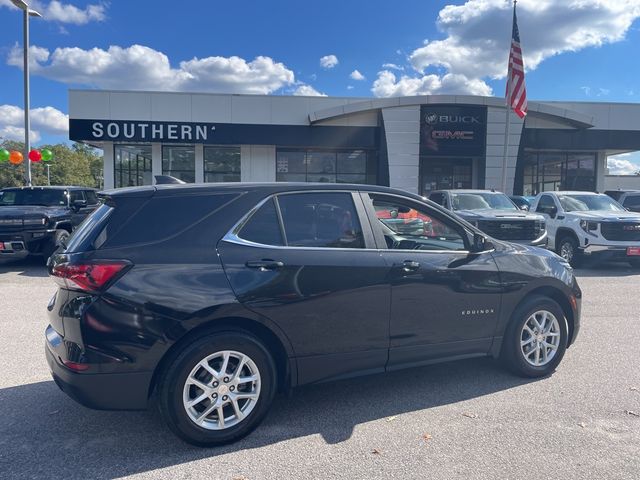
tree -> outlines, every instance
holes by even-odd
[[[50,163],[50,171],[51,185],[75,185],[102,188],[103,164],[102,157],[96,149],[80,143],[75,143],[70,146],[66,144],[46,145],[41,145],[39,149],[47,148],[53,152],[53,159]],[[16,166],[9,163],[0,164],[0,188],[11,186],[24,186],[25,166],[28,159],[25,159],[22,164]],[[32,185],[47,185],[47,170],[44,162],[32,163]],[[24,143],[6,140],[1,145],[4,149],[24,151]]]

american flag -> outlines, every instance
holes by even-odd
[[[506,90],[506,100],[508,104],[520,118],[524,118],[527,113],[527,102],[524,67],[522,52],[516,14],[516,7],[514,1],[513,21],[512,36],[510,52]]]

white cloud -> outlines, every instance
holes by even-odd
[[[53,107],[48,106],[46,107],[32,108],[30,112],[30,118],[31,126],[30,135],[31,141],[36,142],[41,138],[41,133],[45,133],[53,135],[66,135],[68,131],[68,126],[69,116]],[[24,140],[24,110],[17,106],[5,104],[0,106],[0,137],[13,140]]]
[[[404,67],[393,63],[386,63],[382,65],[382,68],[386,70],[393,70],[404,71]]]
[[[421,95],[450,94],[457,94],[464,93],[472,95],[479,95],[486,96],[491,94],[491,90],[489,86],[481,80],[468,78],[463,75],[447,74],[441,76],[434,74],[417,77],[410,77],[403,74],[398,80],[396,75],[387,70],[378,73],[378,77],[373,84],[372,91],[376,97],[387,97]]]
[[[354,86],[353,85],[349,85],[345,88],[347,88],[347,90],[353,90],[354,88]]]
[[[633,175],[640,171],[640,152],[634,152],[634,154],[629,153],[610,156],[607,159],[607,164],[610,175]]]
[[[305,84],[300,84],[293,92],[293,96],[327,96],[327,95],[318,91],[313,87],[309,85]]]
[[[338,65],[339,61],[336,55],[330,54],[332,55],[327,55],[320,58],[320,66],[323,68],[327,69],[331,69]]]
[[[360,72],[357,69],[350,73],[350,78],[357,81],[361,81],[365,80],[365,76]]]
[[[70,4],[63,3],[57,0],[53,0],[47,3],[37,0],[28,1],[30,7],[42,14],[42,19],[46,21],[56,21],[62,23],[81,25],[96,21],[104,21],[106,18],[106,5],[103,3],[88,5],[83,9]],[[0,7],[10,7],[15,8],[9,0],[0,0]]]
[[[282,87],[296,83],[294,73],[282,63],[276,62],[269,57],[259,56],[251,61],[235,56],[229,57],[212,56],[180,62],[178,68],[172,67],[168,58],[164,53],[142,45],[133,45],[129,47],[111,46],[106,50],[95,48],[88,50],[77,48],[58,48],[51,53],[43,48],[34,46],[31,67],[32,74],[71,84],[76,84],[108,89],[191,91],[204,91],[224,93],[240,93],[269,94]],[[22,67],[21,49],[15,46],[9,55],[8,64]]]
[[[467,0],[463,5],[449,5],[440,10],[437,22],[438,29],[446,36],[440,40],[425,40],[424,45],[411,53],[408,58],[419,76],[402,77],[401,81],[430,83],[429,76],[438,75],[444,83],[444,77],[451,74],[467,79],[467,83],[459,85],[460,90],[455,93],[470,93],[480,90],[492,92],[484,80],[505,78],[506,74],[512,16],[511,2],[503,0]],[[640,0],[575,0],[559,2],[555,0],[519,0],[518,5],[518,20],[526,68],[531,71],[547,58],[567,52],[574,52],[589,47],[596,47],[622,40],[636,18],[640,17]],[[401,85],[386,91],[406,88]]]

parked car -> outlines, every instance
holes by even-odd
[[[539,377],[552,373],[579,332],[581,292],[569,265],[550,251],[493,240],[445,209],[414,195],[383,187],[361,185],[276,183],[270,184],[161,185],[106,191],[105,201],[73,235],[66,248],[49,259],[49,273],[60,286],[48,305],[50,325],[46,329],[46,357],[54,379],[63,391],[82,404],[99,409],[143,409],[155,404],[172,431],[194,445],[209,446],[235,441],[252,431],[266,414],[277,391],[312,383],[468,357],[493,356],[520,376]],[[433,228],[407,231],[394,228],[397,215],[410,213],[424,223],[427,217]]]
[[[546,216],[549,239],[549,247],[576,267],[587,256],[614,258],[627,260],[633,267],[640,268],[640,213],[626,211],[620,204],[607,195],[589,192],[545,192],[537,196],[531,209]]]
[[[60,246],[64,244],[75,227],[90,213],[97,207],[98,199],[95,189],[71,186],[48,186],[44,187],[25,187],[7,188],[0,190],[0,258],[33,255],[41,255],[47,258]]]
[[[513,195],[509,196],[510,200],[520,209],[522,210],[529,211],[531,205],[530,201],[527,197],[518,195]]]
[[[449,209],[493,238],[534,246],[545,246],[547,242],[545,219],[540,215],[520,210],[506,194],[499,192],[484,190],[442,190],[432,192],[429,196],[430,200]]]
[[[605,191],[605,194],[609,196],[615,200],[628,210],[635,212],[640,212],[640,190],[611,190],[609,191]]]

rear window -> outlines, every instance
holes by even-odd
[[[266,203],[261,206],[251,217],[245,225],[243,226],[238,235],[241,238],[258,244],[280,246],[284,245],[279,221],[273,199],[269,199]]]
[[[192,195],[153,197],[147,202],[116,231],[106,238],[105,247],[112,247],[124,245],[159,242],[180,233],[200,221],[207,216],[214,213],[239,195],[235,193],[228,193],[224,194]]]
[[[102,230],[104,232],[104,224],[112,211],[112,207],[105,205],[101,205],[82,222],[74,232],[70,238],[66,250],[67,252],[72,253],[89,250],[93,249],[93,243]],[[98,244],[95,248],[99,248]]]

